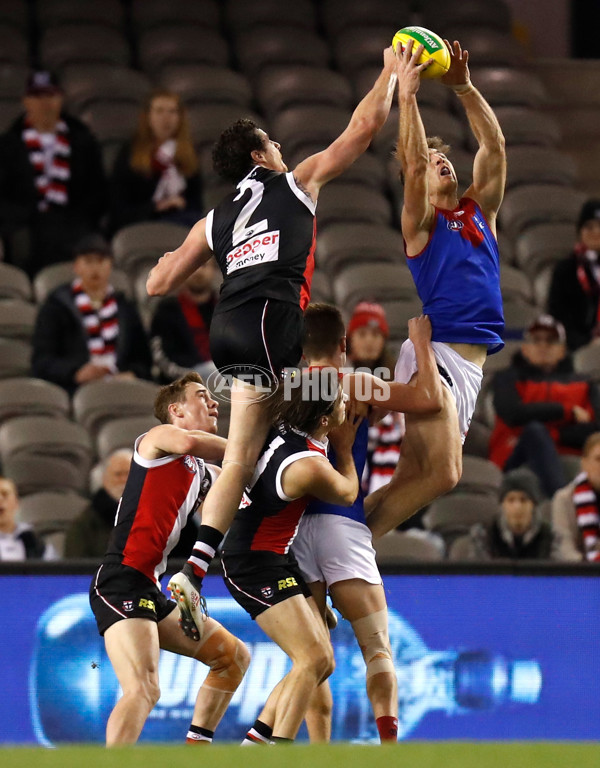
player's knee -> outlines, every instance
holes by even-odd
[[[139,678],[132,686],[128,686],[124,691],[124,694],[127,694],[139,701],[144,701],[147,705],[149,710],[153,708],[157,703],[160,697],[160,689],[158,681],[154,676],[144,678]]]
[[[307,652],[299,659],[295,660],[295,665],[315,679],[316,683],[319,684],[328,678],[334,670],[335,664],[332,646],[324,644],[314,645],[309,649],[305,649]]]
[[[217,652],[208,663],[210,670],[207,682],[212,687],[227,692],[234,692],[240,684],[250,663],[251,655],[245,644],[222,627],[216,646]]]
[[[392,657],[387,626],[387,610],[384,609],[352,622],[353,630],[365,660],[367,681],[375,675],[383,673],[390,673],[395,679],[395,670]]]

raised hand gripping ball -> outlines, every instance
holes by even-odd
[[[425,46],[418,63],[422,63],[433,58],[433,63],[421,73],[421,77],[430,79],[442,77],[449,70],[451,59],[448,49],[440,36],[425,28],[418,26],[408,26],[397,31],[391,43],[395,51],[399,44],[403,51],[407,42],[412,39],[414,41],[413,50],[420,44]]]

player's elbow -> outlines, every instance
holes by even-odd
[[[354,503],[358,495],[358,485],[351,485],[353,486],[343,489],[340,495],[340,500],[338,503],[340,506],[349,507]]]

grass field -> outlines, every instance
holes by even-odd
[[[184,745],[170,746],[140,746],[107,750],[97,746],[70,746],[52,750],[40,748],[0,748],[0,765],[4,768],[119,768],[168,768],[175,766],[199,765],[203,768],[394,768],[398,766],[402,768],[600,768],[600,744],[534,743],[480,743],[446,742],[441,743],[406,743],[388,746],[356,746],[344,744],[322,745],[304,745],[274,748],[249,747],[240,752],[239,746],[188,747]],[[192,749],[202,749],[201,754],[193,754]]]

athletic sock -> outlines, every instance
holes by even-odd
[[[208,525],[200,525],[198,530],[197,539],[187,563],[192,568],[194,577],[198,585],[201,585],[204,576],[214,556],[217,549],[223,538],[223,534],[218,530]]]
[[[248,731],[241,745],[265,745],[269,744],[272,734],[272,728],[263,722],[257,719],[252,727]]]
[[[376,723],[381,742],[388,741],[397,741],[398,729],[398,720],[396,717],[388,716],[382,716],[376,719]]]
[[[213,742],[214,732],[204,728],[191,724],[186,737],[186,743],[191,744],[201,744],[205,745]]]
[[[271,739],[270,743],[271,745],[282,744],[292,744],[294,741],[294,739],[283,737],[272,736]]]

